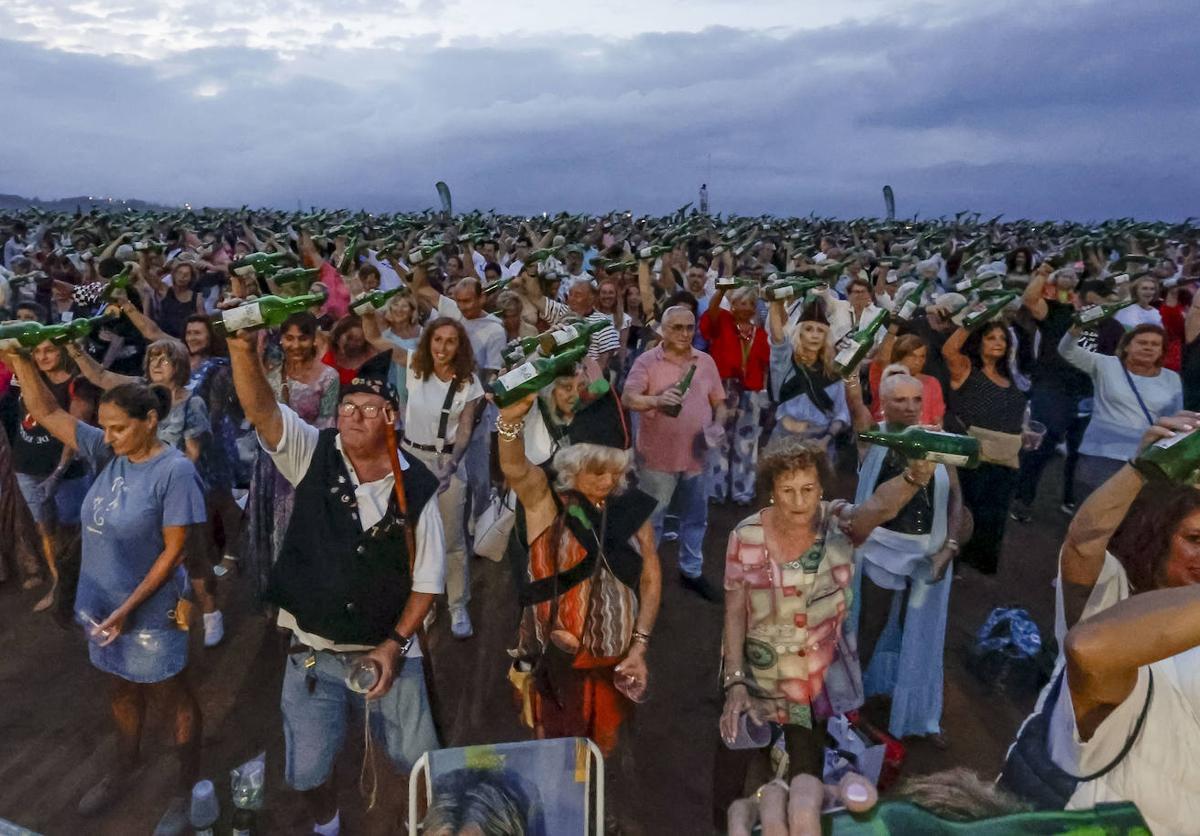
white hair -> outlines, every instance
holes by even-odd
[[[731,304],[735,304],[744,301],[756,301],[758,298],[758,288],[754,286],[742,286],[735,289],[729,293],[729,299]]]
[[[922,390],[923,386],[922,382],[911,374],[906,366],[900,363],[892,363],[882,371],[879,389],[880,397],[889,397],[897,386],[911,384]]]
[[[620,477],[613,493],[619,493],[627,487],[629,475],[633,461],[633,451],[589,443],[576,443],[561,449],[554,455],[553,466],[557,474],[554,488],[559,491],[574,490],[577,475],[583,471],[620,471]]]

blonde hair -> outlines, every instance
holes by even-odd
[[[618,494],[627,488],[629,475],[633,461],[632,451],[590,443],[577,443],[559,450],[554,456],[553,465],[557,475],[554,487],[559,491],[575,490],[576,478],[581,471],[620,471],[620,478],[612,494]]]
[[[833,363],[834,355],[833,347],[828,339],[829,327],[827,323],[817,322],[810,320],[801,320],[791,333],[790,340],[794,357],[801,352],[801,335],[805,322],[813,322],[824,327],[826,331],[826,338],[818,351],[817,358],[823,367],[827,375],[833,376],[835,372]]]

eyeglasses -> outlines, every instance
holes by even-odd
[[[361,412],[363,419],[373,419],[379,416],[387,407],[372,405],[361,405],[351,402],[344,402],[339,405],[338,410],[339,414],[344,417],[352,417],[357,413]]]
[[[147,363],[151,366],[161,365],[164,364],[171,364],[172,362],[171,358],[165,354],[156,354],[149,356]]]

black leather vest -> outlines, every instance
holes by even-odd
[[[437,490],[437,480],[420,461],[410,457],[403,478],[408,506],[408,520],[401,517],[393,494],[384,517],[368,530],[362,530],[352,478],[335,443],[337,430],[322,430],[308,471],[296,488],[294,508],[278,561],[271,570],[266,600],[292,613],[301,629],[340,644],[376,645],[384,640],[397,623],[411,591],[412,580],[403,526],[416,524],[422,510]]]

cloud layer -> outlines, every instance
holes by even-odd
[[[13,4],[0,11],[0,29],[22,40],[0,40],[0,78],[5,84],[9,127],[0,138],[0,173],[7,191],[51,196],[84,192],[203,204],[340,205],[380,210],[417,209],[436,203],[432,182],[449,181],[458,206],[532,212],[558,208],[667,210],[694,198],[699,182],[708,181],[714,211],[857,215],[882,212],[881,185],[894,185],[900,214],[936,215],[969,208],[1016,217],[1180,217],[1197,213],[1200,112],[1193,89],[1200,78],[1200,51],[1193,49],[1194,13],[1182,2],[1028,3],[910,7],[886,15],[861,2],[855,19],[819,26],[789,18],[786,3],[764,3],[741,25],[614,34],[614,25],[580,23],[563,31],[523,31],[487,25],[455,35],[455,2],[412,0],[387,7],[358,0],[261,0],[249,4],[127,1],[124,5],[74,4],[69,27],[55,3]],[[646,1],[654,20],[684,4]]]

